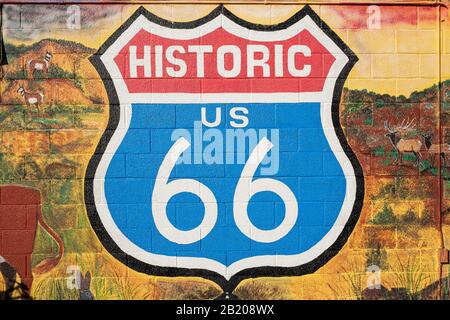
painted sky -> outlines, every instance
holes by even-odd
[[[350,75],[347,86],[360,89],[364,88],[382,93],[407,95],[416,89],[420,90],[437,82],[438,74],[438,7],[398,6],[379,6],[380,20],[379,28],[371,29],[368,23],[370,20],[368,6],[320,6],[311,6],[331,28],[356,52],[360,59]],[[79,5],[80,29],[74,28],[68,29],[67,25],[72,21],[75,8],[68,5],[5,5],[4,9],[5,37],[8,42],[30,44],[44,38],[58,38],[80,42],[91,48],[97,48],[138,8],[134,5]],[[238,16],[254,23],[271,24],[282,22],[300,10],[302,6],[286,5],[253,5],[249,6],[235,5],[227,5],[228,9]],[[215,8],[215,5],[196,5],[196,10],[192,10],[192,5],[146,5],[147,9],[163,18],[176,21],[189,21],[203,17]],[[443,33],[442,78],[450,78],[450,26],[447,10],[441,9],[441,18],[447,20],[442,23]],[[408,64],[416,64],[417,70],[408,70]],[[397,74],[399,79],[391,81]]]

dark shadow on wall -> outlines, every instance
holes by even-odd
[[[0,53],[0,66],[8,64],[6,52],[3,39],[3,5],[0,5],[0,42],[1,46]]]
[[[6,290],[4,291],[0,291],[0,300],[12,300],[21,299],[30,300],[31,298],[29,292],[29,288],[25,284],[21,282],[17,282],[17,272],[10,264],[6,262],[2,262],[0,265],[0,272],[2,275],[5,282]]]

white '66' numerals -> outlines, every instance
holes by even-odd
[[[168,182],[169,177],[179,157],[191,145],[186,139],[180,138],[173,145],[165,157],[158,171],[152,197],[152,211],[156,227],[163,236],[173,242],[180,244],[188,244],[196,242],[207,236],[213,228],[217,220],[218,210],[216,198],[210,189],[198,181],[191,179],[179,179]],[[292,191],[283,183],[274,179],[268,178],[252,179],[259,165],[273,146],[267,138],[263,138],[254,149],[244,167],[235,190],[233,210],[235,223],[241,232],[254,241],[266,243],[274,242],[284,237],[292,228],[296,222],[298,214],[298,204]],[[285,216],[280,225],[270,230],[258,229],[250,220],[248,214],[248,204],[251,198],[259,192],[272,192],[276,194],[283,200],[285,207]],[[166,210],[170,200],[174,195],[184,192],[191,193],[199,197],[204,204],[205,212],[202,222],[196,227],[190,230],[180,230],[173,225],[168,218]]]
[[[255,241],[267,243],[277,241],[286,235],[292,228],[296,222],[298,214],[298,205],[295,196],[288,186],[277,180],[269,178],[252,179],[259,165],[273,146],[273,145],[265,136],[258,144],[252,152],[244,167],[239,180],[235,189],[233,211],[235,222],[238,228],[248,237]],[[274,229],[270,230],[262,230],[253,225],[248,216],[248,204],[251,198],[259,192],[272,192],[276,194],[283,200],[285,207],[285,217],[280,225]],[[251,226],[250,229],[244,227]]]

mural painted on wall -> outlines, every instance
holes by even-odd
[[[60,299],[214,299],[226,292],[242,299],[447,299],[448,293],[444,246],[448,247],[449,222],[448,211],[449,141],[446,128],[450,88],[450,25],[444,8],[425,6],[343,6],[231,5],[217,8],[207,5],[147,5],[100,5],[60,6],[56,5],[5,5],[3,11],[5,47],[9,64],[2,67],[0,118],[1,145],[0,150],[0,290],[5,298]],[[230,132],[239,128],[244,140],[249,142],[237,152],[228,152]],[[331,240],[316,246],[312,254],[304,253],[331,234]],[[46,21],[37,25],[31,17],[38,15]]]

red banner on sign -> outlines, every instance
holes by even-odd
[[[248,40],[231,34],[222,28],[220,28],[199,38],[186,40],[170,39],[154,35],[145,30],[139,31],[122,49],[114,59],[130,93],[166,93],[175,92],[198,93],[239,93],[250,92],[259,93],[282,92],[321,92],[331,67],[336,58],[308,31],[304,30],[287,40],[274,42]]]

